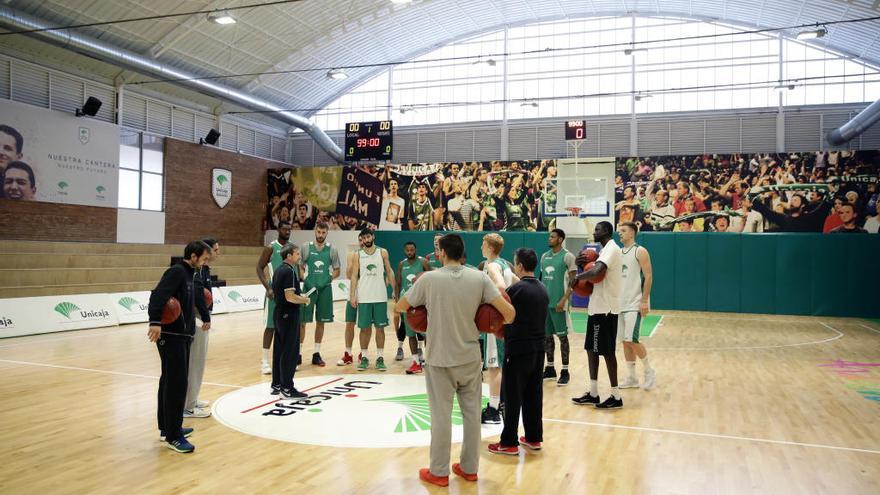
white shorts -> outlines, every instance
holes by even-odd
[[[488,332],[485,336],[484,353],[484,364],[486,368],[501,368],[501,358],[498,347],[502,342],[497,339],[494,334]]]
[[[640,311],[625,311],[627,312],[622,312],[618,315],[617,342],[626,342],[639,343],[639,331],[641,323]]]

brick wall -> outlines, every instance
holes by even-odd
[[[279,167],[279,163],[221,150],[213,147],[190,143],[168,138],[165,142],[165,181],[166,243],[185,243],[191,240],[210,236],[227,245],[258,246],[263,244],[262,221],[265,215],[266,189],[266,169]],[[224,209],[219,208],[213,200],[211,192],[212,170],[216,167],[232,170],[232,197]]]
[[[116,242],[117,212],[115,208],[98,207],[0,199],[0,239],[69,241]]]

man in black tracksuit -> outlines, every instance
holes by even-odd
[[[505,401],[504,426],[499,443],[487,446],[491,453],[517,455],[520,445],[533,450],[541,450],[542,436],[542,415],[545,325],[549,303],[549,298],[546,287],[533,276],[537,265],[537,256],[534,250],[527,248],[520,248],[515,251],[514,272],[521,280],[508,288],[507,292],[516,311],[516,316],[513,322],[505,327],[505,355],[502,370],[502,391]],[[523,419],[524,437],[518,437],[518,426],[521,409]]]
[[[157,415],[161,438],[167,441],[167,446],[173,450],[183,453],[193,452],[194,448],[185,438],[193,430],[181,428],[187,387],[187,380],[190,344],[195,331],[195,304],[194,291],[197,272],[209,257],[209,247],[201,241],[193,241],[186,246],[183,260],[167,269],[151,294],[148,308],[149,326],[148,336],[150,341],[156,343],[162,364],[162,371],[159,383]],[[175,321],[168,324],[161,324],[163,310],[172,296],[180,303],[181,314]]]
[[[302,256],[298,246],[288,244],[279,252],[284,263],[273,273],[272,286],[276,304],[274,313],[275,333],[275,343],[273,354],[271,394],[275,395],[279,394],[288,399],[308,397],[306,394],[295,389],[293,382],[297,361],[300,353],[300,306],[310,302],[309,298],[300,294],[301,289],[297,266]]]

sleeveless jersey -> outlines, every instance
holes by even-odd
[[[325,243],[323,249],[319,250],[313,242],[307,243],[307,252],[305,253],[306,263],[306,280],[310,287],[320,287],[325,286],[331,282],[332,278],[331,253],[332,247],[329,243]]]
[[[620,312],[638,311],[641,302],[642,294],[642,276],[641,269],[636,255],[639,245],[635,244],[628,248],[622,249],[621,264],[622,274],[621,278],[622,282]]]
[[[567,282],[568,268],[566,264],[565,259],[570,252],[563,248],[559,252],[554,254],[550,249],[541,256],[541,280],[547,288],[550,307],[555,307],[558,301],[564,296],[567,286]]]
[[[402,262],[401,273],[401,282],[400,280],[401,287],[400,296],[404,296],[413,285],[418,275],[424,271],[423,269],[422,262],[423,258],[417,256],[411,265],[406,259]]]
[[[385,277],[384,264],[380,249],[377,246],[373,254],[368,254],[363,250],[358,251],[359,259],[359,273],[357,303],[372,303],[387,302],[388,298],[387,293]]]
[[[512,283],[512,279],[513,273],[511,268],[508,262],[502,258],[496,258],[495,260],[489,263],[485,263],[483,267],[483,271],[488,275],[488,268],[490,263],[495,263],[500,267],[505,288],[509,287]]]
[[[272,252],[268,265],[269,269],[269,276],[270,281],[275,272],[281,265],[283,261],[281,257],[281,251],[284,246],[276,240],[271,243],[270,245]]]
[[[432,252],[428,255],[425,258],[430,266],[434,269],[442,268],[442,263],[436,255],[436,254]]]

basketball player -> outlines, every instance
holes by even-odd
[[[202,240],[210,249],[210,254],[204,265],[198,271],[198,275],[194,281],[195,286],[194,301],[200,320],[202,331],[196,331],[192,342],[189,356],[187,393],[184,412],[184,417],[197,418],[205,418],[210,416],[209,402],[198,399],[203,379],[206,363],[209,338],[209,331],[211,327],[211,313],[213,306],[207,304],[204,294],[206,290],[211,291],[212,284],[209,265],[217,260],[220,254],[220,246],[217,240],[212,238],[207,238]]]
[[[151,294],[148,307],[149,323],[148,340],[156,343],[162,365],[158,393],[157,417],[161,440],[167,442],[167,447],[179,453],[192,453],[195,447],[186,440],[193,430],[182,426],[184,408],[187,390],[187,379],[188,357],[192,338],[196,331],[195,324],[194,294],[196,273],[204,264],[210,255],[208,246],[200,241],[192,241],[185,247],[183,260],[167,269]],[[161,323],[163,313],[167,303],[173,296],[179,303],[181,313],[176,320],[168,324]]]
[[[274,335],[274,313],[275,307],[274,294],[271,285],[271,278],[273,273],[283,262],[280,255],[281,250],[289,241],[291,224],[287,221],[281,221],[278,227],[278,239],[265,247],[258,261],[256,268],[257,276],[266,290],[266,297],[264,305],[266,324],[263,337],[261,373],[265,375],[273,374],[270,363],[270,349]],[[265,269],[269,266],[269,276],[267,277]]]
[[[460,235],[448,234],[440,239],[440,257],[444,264],[443,268],[423,274],[395,307],[395,311],[404,312],[413,306],[425,305],[430,316],[428,322],[425,378],[431,417],[430,466],[419,470],[420,480],[439,486],[449,486],[451,435],[451,419],[453,400],[457,397],[463,423],[463,434],[460,463],[451,464],[452,472],[468,481],[477,482],[480,452],[480,424],[478,418],[481,399],[481,367],[476,326],[474,317],[481,302],[491,304],[502,314],[505,323],[513,322],[515,315],[514,307],[502,297],[497,288],[485,274],[461,266],[464,244]]]
[[[351,305],[347,300],[345,306],[345,351],[343,357],[337,362],[337,366],[349,365],[353,363],[352,351],[354,336],[354,330],[357,319],[357,309]],[[346,275],[350,282],[353,278],[353,269],[358,256],[359,250],[348,252],[347,259],[347,271]],[[359,248],[363,249],[364,245],[363,238],[359,237]],[[359,356],[359,362],[362,356]]]
[[[490,401],[482,413],[481,420],[483,424],[500,424],[502,420],[499,410],[501,390],[501,367],[504,360],[504,342],[493,334],[481,334],[481,338],[484,339],[484,365],[487,370],[488,380],[490,391]],[[488,276],[499,291],[505,291],[511,285],[519,281],[507,261],[499,257],[504,245],[504,240],[499,234],[494,233],[483,236],[482,253],[486,259],[482,269]]]
[[[592,404],[601,409],[621,408],[623,404],[618,387],[615,349],[622,283],[621,250],[612,239],[613,227],[608,221],[602,221],[597,224],[594,230],[594,239],[603,246],[598,259],[592,268],[579,274],[572,280],[572,284],[581,279],[591,281],[605,273],[605,278],[600,282],[594,283],[593,291],[589,299],[587,329],[585,344],[589,362],[590,389],[581,396],[571,399],[575,404],[582,405]],[[600,404],[598,393],[598,380],[599,356],[604,357],[612,389],[610,397]],[[577,263],[584,264],[585,260],[581,259]]]
[[[431,267],[424,258],[416,255],[416,244],[409,240],[404,247],[406,259],[400,261],[396,273],[397,282],[394,297],[396,303],[401,297],[405,296],[421,273],[431,271]],[[412,356],[412,365],[406,370],[406,374],[416,374],[422,372],[423,352],[423,336],[417,333],[409,326],[404,313],[394,313],[399,314],[407,336]]]
[[[311,302],[302,309],[301,320],[300,345],[303,345],[306,335],[306,324],[311,322],[314,318],[316,322],[312,365],[324,367],[325,363],[321,357],[320,350],[325,324],[334,320],[333,309],[332,282],[340,275],[340,264],[338,252],[335,246],[325,243],[329,226],[323,222],[318,222],[314,229],[315,242],[305,243],[302,248],[302,260],[299,267],[301,279],[305,282],[304,291],[315,288],[315,292],[309,297]],[[297,362],[301,363],[301,354]]]
[[[563,247],[566,232],[560,229],[553,229],[549,235],[548,244],[550,249],[542,255],[540,264],[541,268],[540,274],[541,280],[547,288],[550,304],[548,309],[545,327],[546,336],[545,343],[545,349],[547,360],[543,375],[543,380],[551,380],[557,377],[554,365],[555,344],[554,335],[559,339],[562,365],[557,385],[564,386],[569,384],[570,377],[568,368],[569,362],[570,346],[568,338],[568,316],[567,312],[571,291],[568,282],[578,275],[574,255]]]
[[[440,260],[439,255],[439,240],[443,237],[443,233],[435,233],[433,241],[434,247],[434,252],[427,255],[425,258],[432,269],[437,269],[443,266]]]
[[[367,352],[373,326],[375,327],[377,352],[376,369],[383,372],[387,370],[383,355],[385,338],[384,329],[388,324],[387,285],[395,287],[394,273],[391,268],[387,251],[374,244],[374,234],[371,228],[364,228],[358,236],[363,239],[363,247],[353,261],[350,304],[353,308],[357,308],[357,325],[360,330],[359,338],[361,350],[361,358],[357,370],[364,371],[369,367]]]
[[[644,369],[644,389],[649,390],[655,386],[655,371],[650,365],[644,344],[639,342],[639,331],[642,318],[646,316],[650,309],[650,294],[653,280],[650,256],[646,248],[637,244],[635,240],[639,228],[631,221],[621,224],[619,232],[622,245],[622,280],[620,313],[618,318],[617,341],[623,342],[624,354],[628,370],[628,377],[620,384],[620,388],[639,388],[639,382],[636,376],[636,355],[641,359]]]

